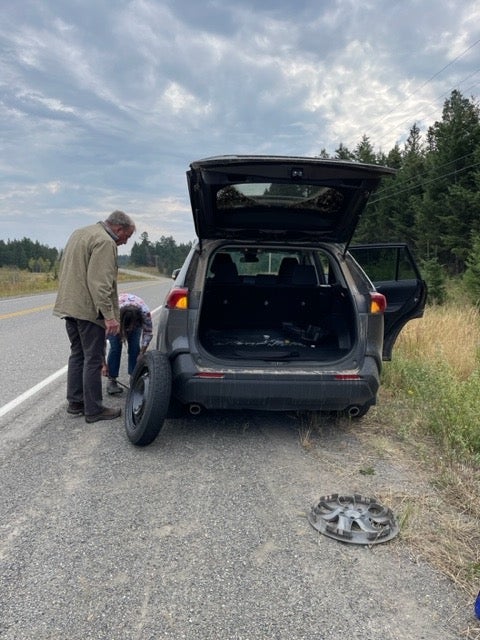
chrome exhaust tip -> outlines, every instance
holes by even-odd
[[[202,408],[201,405],[193,403],[189,405],[188,410],[191,416],[192,415],[196,416],[198,415],[202,412]]]

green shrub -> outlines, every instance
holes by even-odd
[[[480,368],[476,368],[470,376],[464,380],[460,380],[449,364],[441,359],[434,361],[423,361],[404,357],[401,353],[397,353],[394,359],[383,370],[383,384],[396,393],[401,393],[410,398],[415,412],[415,426],[427,433],[433,434],[444,447],[447,455],[449,450],[459,457],[480,462],[480,431],[477,418],[480,414]]]
[[[446,300],[446,274],[445,270],[439,262],[437,258],[435,257],[422,262],[421,269],[422,274],[427,284],[428,290],[428,299],[429,303],[444,304]]]
[[[473,304],[478,307],[480,306],[480,236],[475,236],[473,240],[471,251],[467,259],[467,267],[463,277],[463,283],[468,296]]]

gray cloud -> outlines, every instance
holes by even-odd
[[[86,0],[29,2],[21,0],[5,10],[0,28],[0,84],[1,160],[0,238],[27,237],[60,247],[74,228],[102,218],[117,207],[127,211],[136,219],[139,232],[147,231],[152,240],[171,234],[180,243],[194,238],[185,179],[189,161],[214,154],[247,153],[316,155],[324,148],[332,154],[341,142],[352,149],[366,133],[375,147],[386,151],[404,141],[414,121],[425,128],[441,116],[442,103],[454,87],[469,95],[477,95],[480,72],[477,64],[480,33],[480,3],[476,0],[405,0],[387,3],[381,0],[331,0],[326,2],[273,0],[206,0],[134,0],[130,1]]]

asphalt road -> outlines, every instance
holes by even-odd
[[[399,491],[414,497],[429,489],[394,459],[373,460],[353,428],[326,422],[307,450],[299,441],[308,431],[308,422],[296,415],[228,412],[168,421],[154,444],[144,449],[131,446],[124,433],[123,420],[87,425],[82,417],[69,417],[65,411],[65,367],[68,347],[61,321],[51,316],[52,296],[37,296],[0,302],[0,343],[3,364],[0,421],[0,638],[4,640],[158,640],[169,639],[208,640],[313,639],[324,640],[458,640],[472,621],[472,607],[446,578],[412,556],[401,535],[391,541],[370,547],[342,543],[320,534],[309,525],[306,515],[321,496],[336,492],[369,495]],[[168,282],[137,283],[128,289],[142,296],[153,309],[159,305]],[[373,476],[358,474],[367,461],[379,471]],[[107,400],[112,405],[123,406],[123,396]]]

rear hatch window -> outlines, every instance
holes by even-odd
[[[377,187],[382,176],[394,171],[384,167],[310,158],[250,157],[235,156],[202,160],[191,164],[191,170],[187,173],[195,227],[199,238],[220,238],[310,240],[338,242],[349,242],[363,210],[372,191]]]

